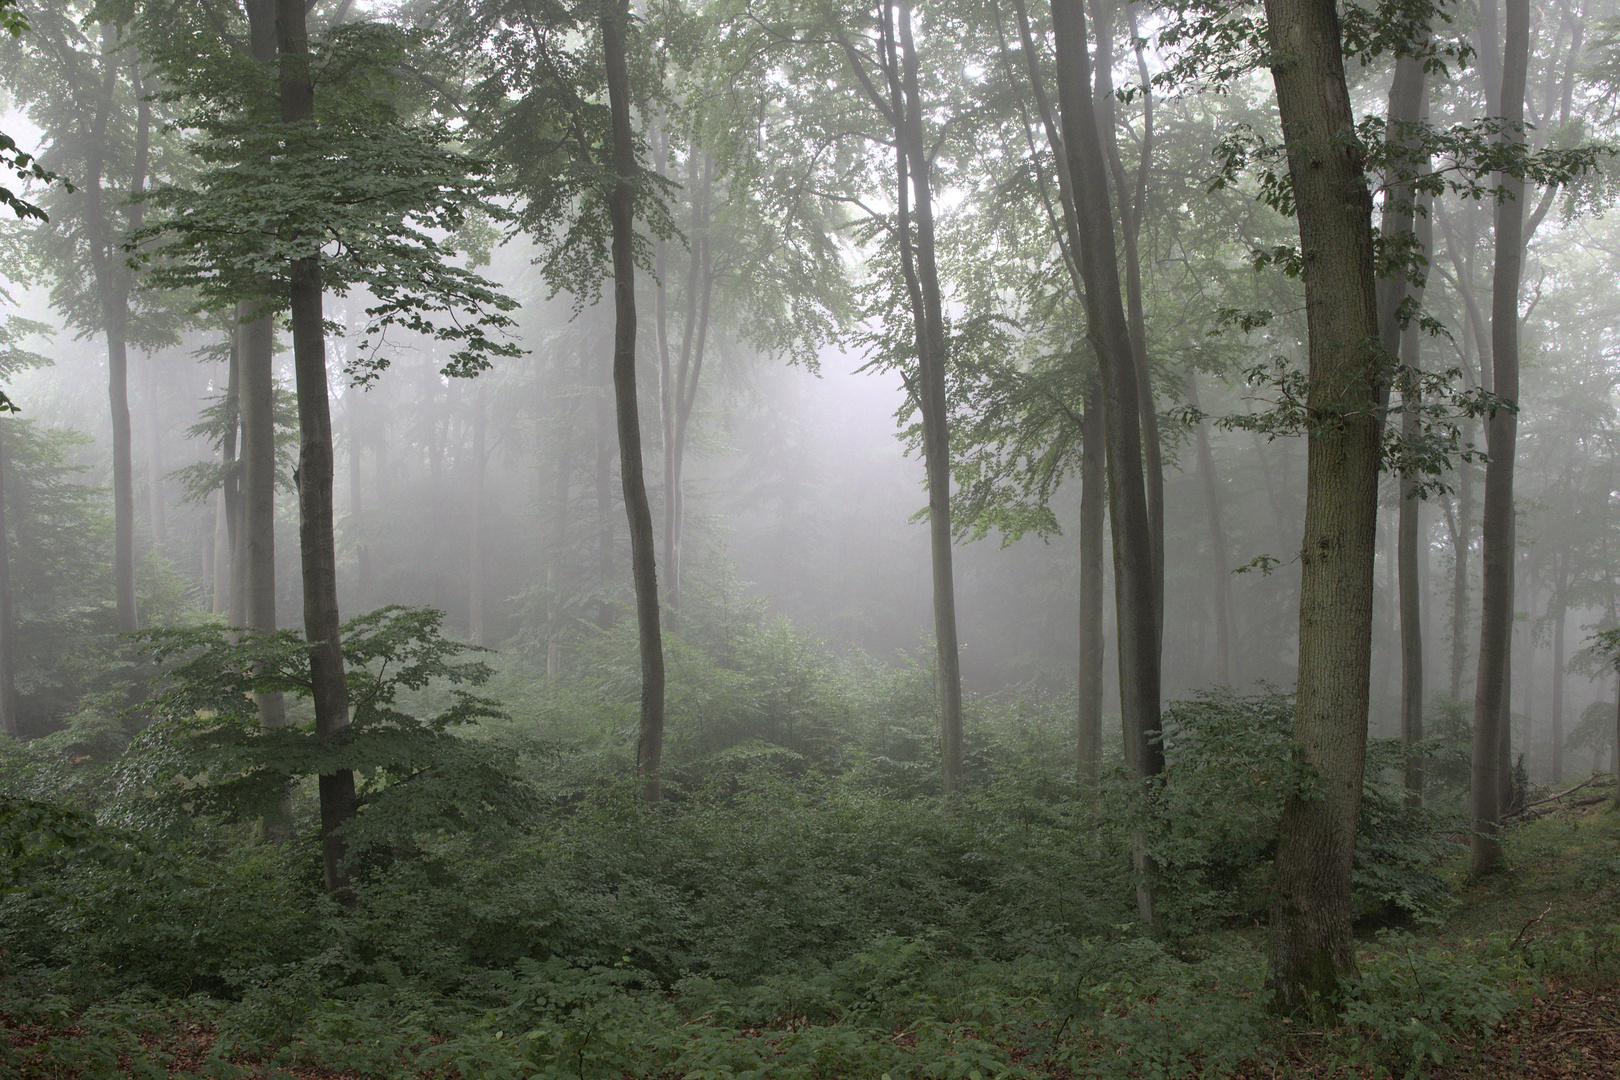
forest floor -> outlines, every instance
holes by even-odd
[[[1276,1024],[1263,1053],[1225,1070],[1193,1057],[1168,1070],[1109,1069],[1106,1076],[1230,1076],[1237,1080],[1425,1076],[1441,1079],[1555,1080],[1620,1077],[1620,961],[1615,948],[1620,920],[1620,814],[1612,810],[1613,787],[1595,786],[1533,810],[1506,836],[1506,869],[1482,882],[1468,882],[1458,861],[1456,910],[1444,924],[1415,930],[1407,944],[1458,956],[1491,948],[1496,956],[1563,950],[1555,963],[1526,978],[1517,1003],[1481,1039],[1448,1039],[1441,1062],[1425,1061],[1418,1067],[1356,1050],[1378,1043],[1377,1031],[1295,1032]],[[464,1080],[529,1076],[529,1070],[425,1068],[412,1055],[360,1069],[327,1068],[319,1051],[308,1061],[283,1049],[274,1062],[219,1043],[219,1029],[206,1006],[138,1002],[78,1013],[66,1004],[24,1018],[0,1009],[0,1079],[89,1080],[119,1076],[224,1080],[367,1080],[376,1077]],[[1049,1076],[1064,1079],[1105,1074],[1036,1064],[1036,1056],[1000,1040],[1010,1072],[955,1069],[947,1062],[915,1062],[915,1076],[986,1080],[997,1075]],[[916,1046],[916,1032],[901,1030],[890,1034],[895,1047]],[[734,1033],[738,1040],[781,1038],[781,1034],[752,1030]],[[817,1068],[810,1075],[830,1078],[866,1072]],[[1369,936],[1364,955],[1372,959],[1385,945]]]

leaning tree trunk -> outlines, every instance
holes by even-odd
[[[5,439],[9,432],[10,424],[6,424],[4,429],[0,429],[0,734],[14,737],[18,735],[18,699],[16,680],[18,641],[10,575],[10,536],[6,520],[6,470]]]
[[[1266,0],[1272,69],[1289,161],[1303,257],[1309,361],[1306,507],[1301,559],[1298,680],[1294,734],[1297,757],[1321,777],[1320,791],[1287,798],[1280,823],[1272,902],[1271,980],[1279,1007],[1292,1012],[1320,1007],[1336,999],[1340,977],[1353,971],[1351,872],[1362,791],[1367,731],[1380,449],[1375,409],[1380,396],[1378,359],[1373,348],[1378,329],[1371,199],[1346,81],[1337,9],[1332,0]]]
[[[609,195],[615,298],[615,331],[613,373],[622,483],[630,535],[642,678],[642,688],[637,760],[646,801],[659,800],[665,704],[665,677],[655,557],[655,533],[645,485],[636,384],[636,345],[637,317],[635,296],[634,207],[638,167],[629,112],[631,94],[626,41],[630,17],[628,0],[614,0],[612,7],[604,6],[601,25],[612,129],[612,166],[615,179]]]
[[[1470,872],[1487,873],[1499,865],[1503,735],[1507,705],[1506,684],[1513,610],[1515,529],[1513,488],[1517,414],[1509,407],[1498,411],[1488,418],[1485,493],[1482,521],[1482,586],[1480,643],[1476,681],[1471,772]],[[1522,178],[1502,173],[1498,180],[1507,195],[1497,208],[1491,319],[1491,346],[1495,395],[1510,406],[1519,399],[1518,333],[1520,280],[1523,266],[1524,186]],[[1506,125],[1501,138],[1521,142],[1529,42],[1529,0],[1506,0],[1499,106]],[[1493,38],[1495,26],[1486,26],[1482,34]]]
[[[291,262],[289,295],[300,429],[298,488],[306,640],[309,644],[316,734],[321,741],[333,740],[349,723],[348,689],[341,642],[337,587],[334,523],[334,449],[326,366],[319,241],[310,239],[311,253]],[[291,124],[313,125],[314,97],[303,0],[275,0],[282,121]],[[324,886],[329,891],[347,895],[349,883],[343,828],[357,811],[353,770],[343,769],[319,777]]]

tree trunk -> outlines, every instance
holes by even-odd
[[[1461,701],[1462,681],[1467,658],[1469,558],[1471,550],[1471,519],[1474,507],[1473,488],[1474,466],[1465,462],[1458,470],[1458,483],[1454,511],[1448,501],[1448,528],[1453,550],[1453,568],[1451,588],[1451,647],[1449,693],[1453,701]]]
[[[1378,358],[1369,346],[1379,332],[1370,198],[1360,146],[1351,136],[1355,119],[1347,91],[1337,10],[1332,0],[1267,0],[1273,78],[1288,152],[1304,265],[1309,364],[1307,489],[1301,563],[1298,682],[1294,733],[1297,756],[1323,780],[1320,795],[1288,798],[1280,822],[1272,910],[1271,978],[1280,1008],[1291,1012],[1321,1007],[1336,999],[1340,977],[1354,970],[1350,874],[1362,791],[1368,712],[1380,447],[1375,411],[1379,397]]]
[[[1224,519],[1218,479],[1209,438],[1207,421],[1200,421],[1196,427],[1197,460],[1210,536],[1212,584],[1212,607],[1214,616],[1217,668],[1217,685],[1230,686],[1236,682],[1234,675],[1236,652],[1233,645],[1229,556],[1224,527]],[[1188,375],[1189,405],[1195,410],[1199,409],[1196,371]]]
[[[484,387],[480,386],[475,392],[473,408],[472,485],[468,543],[469,595],[469,641],[476,646],[485,646],[485,606],[486,574],[484,562],[484,538],[486,447],[486,404]]]
[[[955,603],[950,491],[950,452],[945,377],[949,359],[935,249],[931,167],[923,136],[920,82],[908,1],[892,4],[885,0],[881,9],[897,151],[899,235],[902,268],[911,305],[918,363],[914,391],[923,422],[924,459],[929,496],[929,522],[938,689],[941,711],[942,793],[948,798],[960,788],[962,769],[962,736],[960,661]]]
[[[1553,664],[1551,714],[1551,783],[1555,788],[1562,782],[1564,773],[1563,751],[1564,747],[1563,716],[1565,687],[1567,603],[1565,597],[1565,557],[1560,555],[1558,566],[1558,578],[1552,600],[1552,658]]]
[[[615,612],[611,586],[613,579],[613,519],[611,503],[611,490],[614,428],[614,416],[611,398],[613,367],[611,362],[603,367],[604,380],[598,387],[595,402],[596,419],[595,464],[595,496],[597,515],[597,557],[596,576],[599,595],[597,621],[599,628],[608,629],[613,625]]]
[[[1124,264],[1126,315],[1141,422],[1141,437],[1154,595],[1153,614],[1162,651],[1164,592],[1164,491],[1161,441],[1147,346],[1139,248],[1154,141],[1154,100],[1141,47],[1136,48],[1144,112],[1141,151],[1135,182],[1127,175],[1118,145],[1114,110],[1115,92],[1112,79],[1116,0],[1093,0],[1098,57],[1094,73],[1099,133],[1113,181],[1121,226],[1119,235]],[[1135,44],[1134,16],[1129,19]]]
[[[230,336],[224,406],[224,427],[221,443],[222,483],[216,509],[212,612],[221,616],[234,609],[234,568],[239,557],[240,479],[237,446],[239,428],[240,374],[240,333],[233,327]],[[238,626],[237,620],[228,620]]]
[[[298,483],[305,633],[309,645],[316,733],[321,741],[329,741],[349,725],[348,692],[341,642],[337,592],[333,497],[334,451],[326,367],[320,255],[311,238],[312,254],[292,261],[289,294],[300,428]],[[279,81],[283,122],[312,124],[314,101],[303,0],[276,0],[276,26],[280,60]],[[345,768],[319,777],[324,885],[328,891],[347,896],[349,881],[343,828],[357,811],[353,772]]]
[[[1422,504],[1418,496],[1416,478],[1402,477],[1400,483],[1401,498],[1397,530],[1398,596],[1401,654],[1401,736],[1413,748],[1424,740],[1424,646],[1420,544]],[[1414,319],[1400,334],[1401,364],[1415,372],[1421,365],[1422,331]],[[1424,781],[1421,755],[1408,754],[1404,771],[1408,805],[1422,806]],[[1403,391],[1402,434],[1409,441],[1419,438],[1421,426],[1417,412],[1422,400],[1416,390]],[[1414,223],[1415,244],[1426,258],[1433,246],[1432,220],[1426,212]],[[1400,303],[1400,299],[1387,293],[1381,296],[1381,322],[1384,314],[1382,302]],[[1395,92],[1391,93],[1391,116],[1395,116]],[[1412,289],[1414,296],[1421,301],[1423,290]]]
[[[1470,871],[1478,876],[1496,868],[1500,861],[1501,765],[1507,703],[1507,680],[1514,593],[1514,467],[1517,415],[1504,408],[1487,421],[1488,458],[1482,523],[1482,589],[1480,643],[1476,680],[1471,775]],[[1497,178],[1507,197],[1497,208],[1491,323],[1491,347],[1495,394],[1510,406],[1519,398],[1518,330],[1520,281],[1523,262],[1523,180],[1504,174]],[[1503,139],[1520,141],[1523,117],[1529,34],[1529,0],[1506,0],[1499,103],[1508,126]],[[1482,28],[1482,35],[1495,40],[1494,11],[1491,25]]]
[[[18,641],[10,573],[11,541],[6,519],[6,482],[7,462],[4,443],[10,433],[11,423],[5,422],[0,428],[0,734],[15,737],[19,734],[18,709],[19,704],[16,683]]]
[[[166,513],[162,479],[164,471],[160,428],[157,415],[159,397],[156,360],[149,354],[143,359],[143,433],[146,449],[148,478],[147,492],[149,528],[154,546],[161,547],[167,543]]]
[[[630,15],[628,0],[614,0],[612,8],[604,7],[601,23],[613,138],[612,167],[616,178],[609,197],[615,300],[615,330],[613,371],[622,481],[631,545],[642,677],[641,709],[637,759],[645,801],[656,802],[659,798],[665,703],[665,679],[655,559],[655,533],[645,486],[636,384],[636,341],[637,317],[635,297],[634,206],[638,168],[629,111],[631,95],[627,48]]]
[[[1102,724],[1104,677],[1104,535],[1106,498],[1105,429],[1100,387],[1094,378],[1087,385],[1082,430],[1082,484],[1079,531],[1080,557],[1078,719],[1078,768],[1081,777],[1096,779],[1102,755]]]
[[[349,473],[349,511],[353,529],[356,559],[356,585],[354,591],[355,608],[363,612],[369,610],[371,603],[371,572],[369,544],[367,540],[363,493],[363,441],[360,418],[361,391],[352,389],[346,398],[347,442]]]

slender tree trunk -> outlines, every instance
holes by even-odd
[[[162,479],[164,471],[161,436],[157,413],[159,397],[156,360],[148,354],[143,361],[143,435],[146,447],[148,477],[147,492],[149,527],[154,545],[160,547],[167,543],[166,512]]]
[[[1451,645],[1449,693],[1453,701],[1462,701],[1462,681],[1466,666],[1469,614],[1469,565],[1471,549],[1471,522],[1474,506],[1473,488],[1474,467],[1464,462],[1459,469],[1455,510],[1447,502],[1448,528],[1453,550],[1453,564],[1451,588]]]
[[[353,529],[356,559],[356,584],[354,595],[356,608],[363,612],[370,608],[372,593],[370,555],[363,495],[363,441],[360,417],[361,391],[352,389],[346,398],[347,442],[349,473],[349,511]]]
[[[1095,779],[1101,763],[1104,672],[1104,535],[1106,499],[1105,432],[1101,390],[1094,378],[1087,385],[1082,430],[1082,485],[1079,528],[1080,560],[1078,718],[1078,768],[1081,777]]]
[[[616,314],[613,370],[623,490],[629,526],[642,675],[641,715],[637,751],[638,772],[643,782],[643,798],[652,803],[659,799],[665,703],[665,678],[655,558],[655,533],[645,486],[635,369],[637,316],[635,298],[634,211],[636,180],[639,170],[630,118],[630,84],[627,42],[630,16],[628,0],[615,0],[612,8],[604,7],[601,23],[613,137],[612,167],[616,179],[609,196]]]
[[[309,643],[316,732],[321,741],[331,740],[349,725],[348,692],[341,641],[337,589],[333,499],[334,451],[326,366],[320,255],[312,240],[312,253],[291,263],[289,295],[300,429],[298,488],[306,639]],[[279,79],[283,122],[313,124],[314,98],[303,0],[276,0],[276,24],[280,61]],[[319,776],[324,884],[329,892],[348,893],[349,877],[343,828],[357,811],[353,771],[345,769]]]
[[[597,621],[599,627],[606,629],[612,626],[615,613],[610,586],[613,580],[613,517],[611,503],[611,490],[614,429],[614,415],[612,405],[612,363],[603,367],[604,381],[599,385],[595,401],[596,419],[595,466],[595,497],[597,516],[597,586],[599,594]]]
[[[474,645],[485,646],[485,604],[486,576],[484,561],[484,537],[486,450],[486,404],[484,388],[481,384],[474,393],[473,415],[472,480],[468,562],[469,574],[469,639]]]
[[[962,769],[962,736],[960,661],[955,603],[950,490],[950,451],[945,376],[949,361],[935,248],[931,167],[924,142],[918,61],[913,40],[909,2],[882,5],[897,152],[902,267],[911,301],[918,362],[915,391],[923,422],[924,456],[929,495],[929,521],[938,688],[941,708],[942,792],[948,798],[960,788]]]
[[[1553,596],[1552,627],[1552,658],[1553,664],[1551,714],[1551,784],[1555,787],[1562,782],[1564,774],[1564,745],[1563,716],[1565,687],[1567,607],[1564,574],[1565,556],[1559,556],[1559,576]]]
[[[0,734],[15,737],[19,734],[18,697],[16,686],[17,654],[19,646],[10,576],[11,541],[6,519],[6,501],[7,457],[4,446],[13,424],[4,421],[0,426]]]
[[[1500,862],[1501,768],[1513,603],[1515,530],[1513,483],[1517,415],[1505,408],[1488,418],[1485,496],[1482,522],[1483,557],[1481,628],[1476,683],[1471,778],[1471,812],[1470,871],[1477,875],[1494,870]],[[1497,208],[1495,263],[1491,315],[1491,347],[1495,394],[1511,406],[1519,399],[1518,338],[1520,280],[1523,261],[1524,181],[1504,173],[1497,179],[1508,196]],[[1509,127],[1502,138],[1521,141],[1525,90],[1529,42],[1529,0],[1506,0],[1499,103]],[[1495,37],[1494,10],[1492,25],[1482,31],[1486,37]]]
[[[554,494],[553,499],[555,510],[554,530],[547,570],[548,600],[551,609],[548,615],[547,676],[555,677],[561,673],[560,629],[561,613],[556,595],[566,568],[565,564],[567,549],[568,519],[571,485],[572,449],[572,416],[563,417],[561,449],[557,456]]]
[[[1219,484],[1206,421],[1200,421],[1195,430],[1198,466],[1210,536],[1211,560],[1212,609],[1214,614],[1217,668],[1217,685],[1230,686],[1236,682],[1234,675],[1236,652],[1233,644],[1229,558]],[[1196,372],[1188,372],[1189,403],[1194,410],[1199,409]]]
[[[1401,657],[1401,735],[1408,746],[1415,747],[1424,740],[1424,645],[1420,541],[1422,509],[1415,477],[1402,477],[1397,550]],[[1421,365],[1422,331],[1414,319],[1400,334],[1401,364],[1414,373]],[[1422,398],[1415,388],[1403,390],[1402,434],[1410,443],[1421,435],[1418,413]],[[1409,753],[1404,770],[1408,805],[1422,806],[1424,780],[1421,755]],[[1432,219],[1426,212],[1414,223],[1415,244],[1426,257],[1433,247]],[[1421,301],[1424,291],[1415,288],[1410,291]],[[1386,294],[1380,300],[1394,300]],[[1392,116],[1395,111],[1392,91]]]
[[[1267,0],[1273,76],[1289,160],[1304,263],[1309,362],[1307,490],[1301,564],[1298,683],[1294,735],[1299,759],[1323,778],[1319,794],[1289,797],[1280,822],[1272,910],[1271,980],[1284,1011],[1319,1008],[1337,998],[1339,978],[1353,970],[1351,871],[1362,789],[1367,731],[1380,449],[1375,410],[1379,397],[1378,358],[1369,347],[1379,332],[1370,197],[1360,147],[1351,136],[1355,120],[1346,84],[1337,9],[1332,0]]]
[[[213,613],[223,616],[236,605],[234,570],[238,560],[240,515],[240,478],[237,451],[240,391],[239,332],[233,327],[230,336],[224,406],[224,429],[221,442],[222,485],[216,508],[213,590]],[[230,620],[233,625],[241,625],[235,620]]]

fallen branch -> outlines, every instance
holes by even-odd
[[[1504,822],[1528,815],[1533,808],[1559,800],[1593,783],[1601,777],[1606,777],[1607,774],[1594,774],[1586,780],[1564,791],[1528,804],[1503,818]]]

